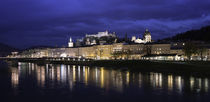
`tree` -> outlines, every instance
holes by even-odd
[[[172,37],[166,38],[161,41],[164,41],[169,42],[174,41],[172,42],[185,41],[190,41],[188,40],[197,41],[210,42],[210,33],[209,35],[210,31],[210,26],[205,26],[207,27],[204,27],[198,30],[193,30],[182,33],[180,33]]]
[[[186,57],[187,55],[188,60],[190,60],[192,55],[195,54],[197,54],[198,50],[196,45],[191,42],[187,42],[184,46],[183,50],[185,54]]]
[[[126,42],[128,42],[128,37],[126,32],[124,40]]]
[[[144,48],[144,53],[145,51],[146,55],[150,55],[152,51],[152,49],[150,45],[146,45]]]
[[[203,47],[199,47],[198,51],[198,55],[199,54],[202,61],[203,61],[204,57],[203,55],[205,55],[203,54],[207,52],[207,48]]]

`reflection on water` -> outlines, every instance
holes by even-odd
[[[111,69],[107,69],[103,67],[90,67],[86,66],[64,65],[57,65],[47,64],[44,66],[38,66],[37,64],[31,63],[19,63],[19,66],[16,68],[12,67],[11,70],[11,84],[13,88],[17,88],[20,83],[20,79],[23,79],[23,82],[25,77],[34,77],[38,87],[44,88],[47,87],[61,87],[66,86],[71,90],[73,90],[77,85],[92,86],[108,90],[114,90],[121,93],[125,91],[127,87],[128,88],[132,88],[156,90],[166,90],[169,92],[175,92],[180,94],[188,90],[191,92],[195,92],[197,93],[202,92],[206,92],[206,94],[209,90],[209,78],[205,78],[189,76],[182,76],[170,74],[157,73],[153,72],[141,72],[135,73],[128,71],[124,71]]]
[[[152,73],[151,71],[150,76],[150,81],[151,85],[155,88],[162,88],[162,81],[163,83],[162,78],[162,74],[160,73]]]
[[[11,68],[11,77],[12,81],[11,79],[12,87],[14,87],[14,88],[18,86],[19,80],[19,72],[17,68]]]

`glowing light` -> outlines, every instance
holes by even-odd
[[[40,68],[36,68],[37,74],[37,75],[38,87],[40,85],[41,77],[41,72]]]
[[[172,75],[168,75],[168,88],[169,90],[173,90],[173,76]]]
[[[73,83],[74,85],[73,80],[73,73],[72,75],[73,70],[72,72],[69,64],[68,67],[68,74],[69,86],[72,91],[73,87]]]
[[[98,68],[95,68],[95,75],[96,79],[95,77],[96,81],[96,85],[98,82]]]
[[[209,83],[207,78],[204,79],[204,84],[205,92],[208,92],[208,89]]]
[[[126,74],[126,84],[129,85],[130,77],[130,73],[128,71]]]
[[[89,69],[85,68],[85,83],[87,86],[88,82],[88,70]]]
[[[60,81],[61,77],[60,67],[57,67],[57,81]]]
[[[73,82],[77,81],[76,80],[76,75],[75,68],[75,64],[73,67]]]
[[[78,79],[80,82],[80,66],[78,66]]]
[[[101,88],[104,88],[104,68],[102,66],[101,71],[101,75],[100,73],[101,77],[100,75],[101,81]]]
[[[176,83],[176,86],[180,93],[182,90],[182,81],[181,76],[177,76],[175,79]]]
[[[61,65],[61,80],[62,82],[66,82],[67,74],[66,75],[67,70],[66,69],[66,65]]]
[[[67,57],[67,54],[66,53],[62,53],[60,56],[61,57]]]
[[[45,83],[45,68],[43,67],[41,67],[41,86],[44,87]]]
[[[12,68],[11,71],[12,72],[11,75],[11,81],[12,87],[16,88],[18,86],[19,82],[19,72],[17,68]]]
[[[190,86],[191,90],[193,90],[195,81],[194,77],[190,77]]]

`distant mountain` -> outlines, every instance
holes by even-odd
[[[12,47],[5,44],[0,43],[0,57],[4,57],[10,54],[12,53],[10,52],[17,51],[19,50],[17,49]]]
[[[181,41],[179,42],[190,41],[199,41],[208,42],[209,44],[210,40],[210,26],[205,26],[207,27],[202,27],[201,29],[197,30],[192,30],[182,33],[176,35],[172,37],[166,38],[159,41],[166,42],[177,42]]]

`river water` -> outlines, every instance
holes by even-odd
[[[0,67],[0,95],[1,99],[0,102],[55,102],[209,102],[210,100],[210,76],[195,76],[188,74],[177,74],[162,72],[144,72],[140,71],[136,72],[125,70],[121,70],[121,68],[90,67],[86,66],[65,65],[53,64],[39,65],[32,63],[20,63],[20,62],[16,65],[9,65],[6,63],[1,62]]]

